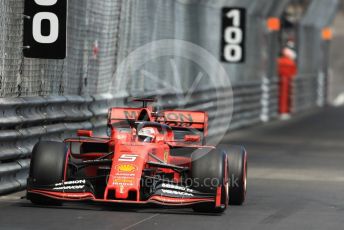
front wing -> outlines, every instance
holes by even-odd
[[[217,197],[222,195],[217,193],[213,194],[204,193],[175,184],[166,183],[162,183],[157,186],[153,194],[147,200],[121,200],[101,198],[96,198],[92,184],[85,180],[77,180],[79,181],[74,181],[56,184],[48,186],[32,186],[28,185],[27,194],[28,198],[32,195],[37,195],[54,199],[66,201],[91,201],[103,203],[139,204],[155,204],[163,206],[190,206],[202,203],[209,203],[216,204],[217,207],[221,205],[218,201]]]

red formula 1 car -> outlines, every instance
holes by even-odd
[[[27,198],[36,204],[58,205],[65,201],[89,201],[113,203],[144,204],[154,203],[165,206],[190,207],[199,212],[223,212],[229,205],[242,205],[245,199],[246,191],[247,154],[244,148],[234,146],[218,149],[204,144],[207,133],[208,118],[206,112],[172,111],[154,112],[144,99],[142,108],[113,108],[109,110],[108,123],[108,137],[94,137],[92,131],[78,130],[78,138],[65,139],[64,143],[52,142],[38,142],[33,150],[27,189]]]

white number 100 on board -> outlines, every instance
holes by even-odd
[[[223,61],[233,63],[242,62],[244,58],[244,54],[245,24],[244,26],[245,21],[244,17],[245,11],[246,10],[242,9],[224,8],[223,11],[223,43],[223,50],[222,57]]]

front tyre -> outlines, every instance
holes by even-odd
[[[228,158],[229,181],[229,205],[234,205],[241,206],[245,201],[247,190],[247,153],[244,147],[240,146],[230,146],[225,148]]]
[[[29,188],[40,188],[58,183],[64,180],[65,165],[66,161],[67,151],[66,147],[64,143],[47,141],[43,141],[36,144],[33,149],[31,159],[29,178]],[[35,204],[46,205],[60,205],[63,203],[61,201],[43,197],[39,195],[28,193],[27,197],[31,202]]]
[[[193,189],[202,192],[212,194],[216,197],[218,189],[222,190],[221,191],[221,197],[220,195],[221,206],[216,208],[216,203],[204,203],[194,206],[193,210],[197,212],[216,213],[221,213],[225,211],[227,207],[228,199],[228,184],[227,157],[224,152],[220,152],[216,150],[213,150],[208,153],[204,154],[204,156],[200,156],[197,152],[192,155],[191,175],[194,181]]]

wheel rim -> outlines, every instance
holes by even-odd
[[[244,194],[246,194],[247,188],[247,164],[246,155],[245,153],[244,168],[243,178],[244,188]]]
[[[227,182],[225,186],[226,194],[226,204],[228,204],[229,200],[229,183]]]

